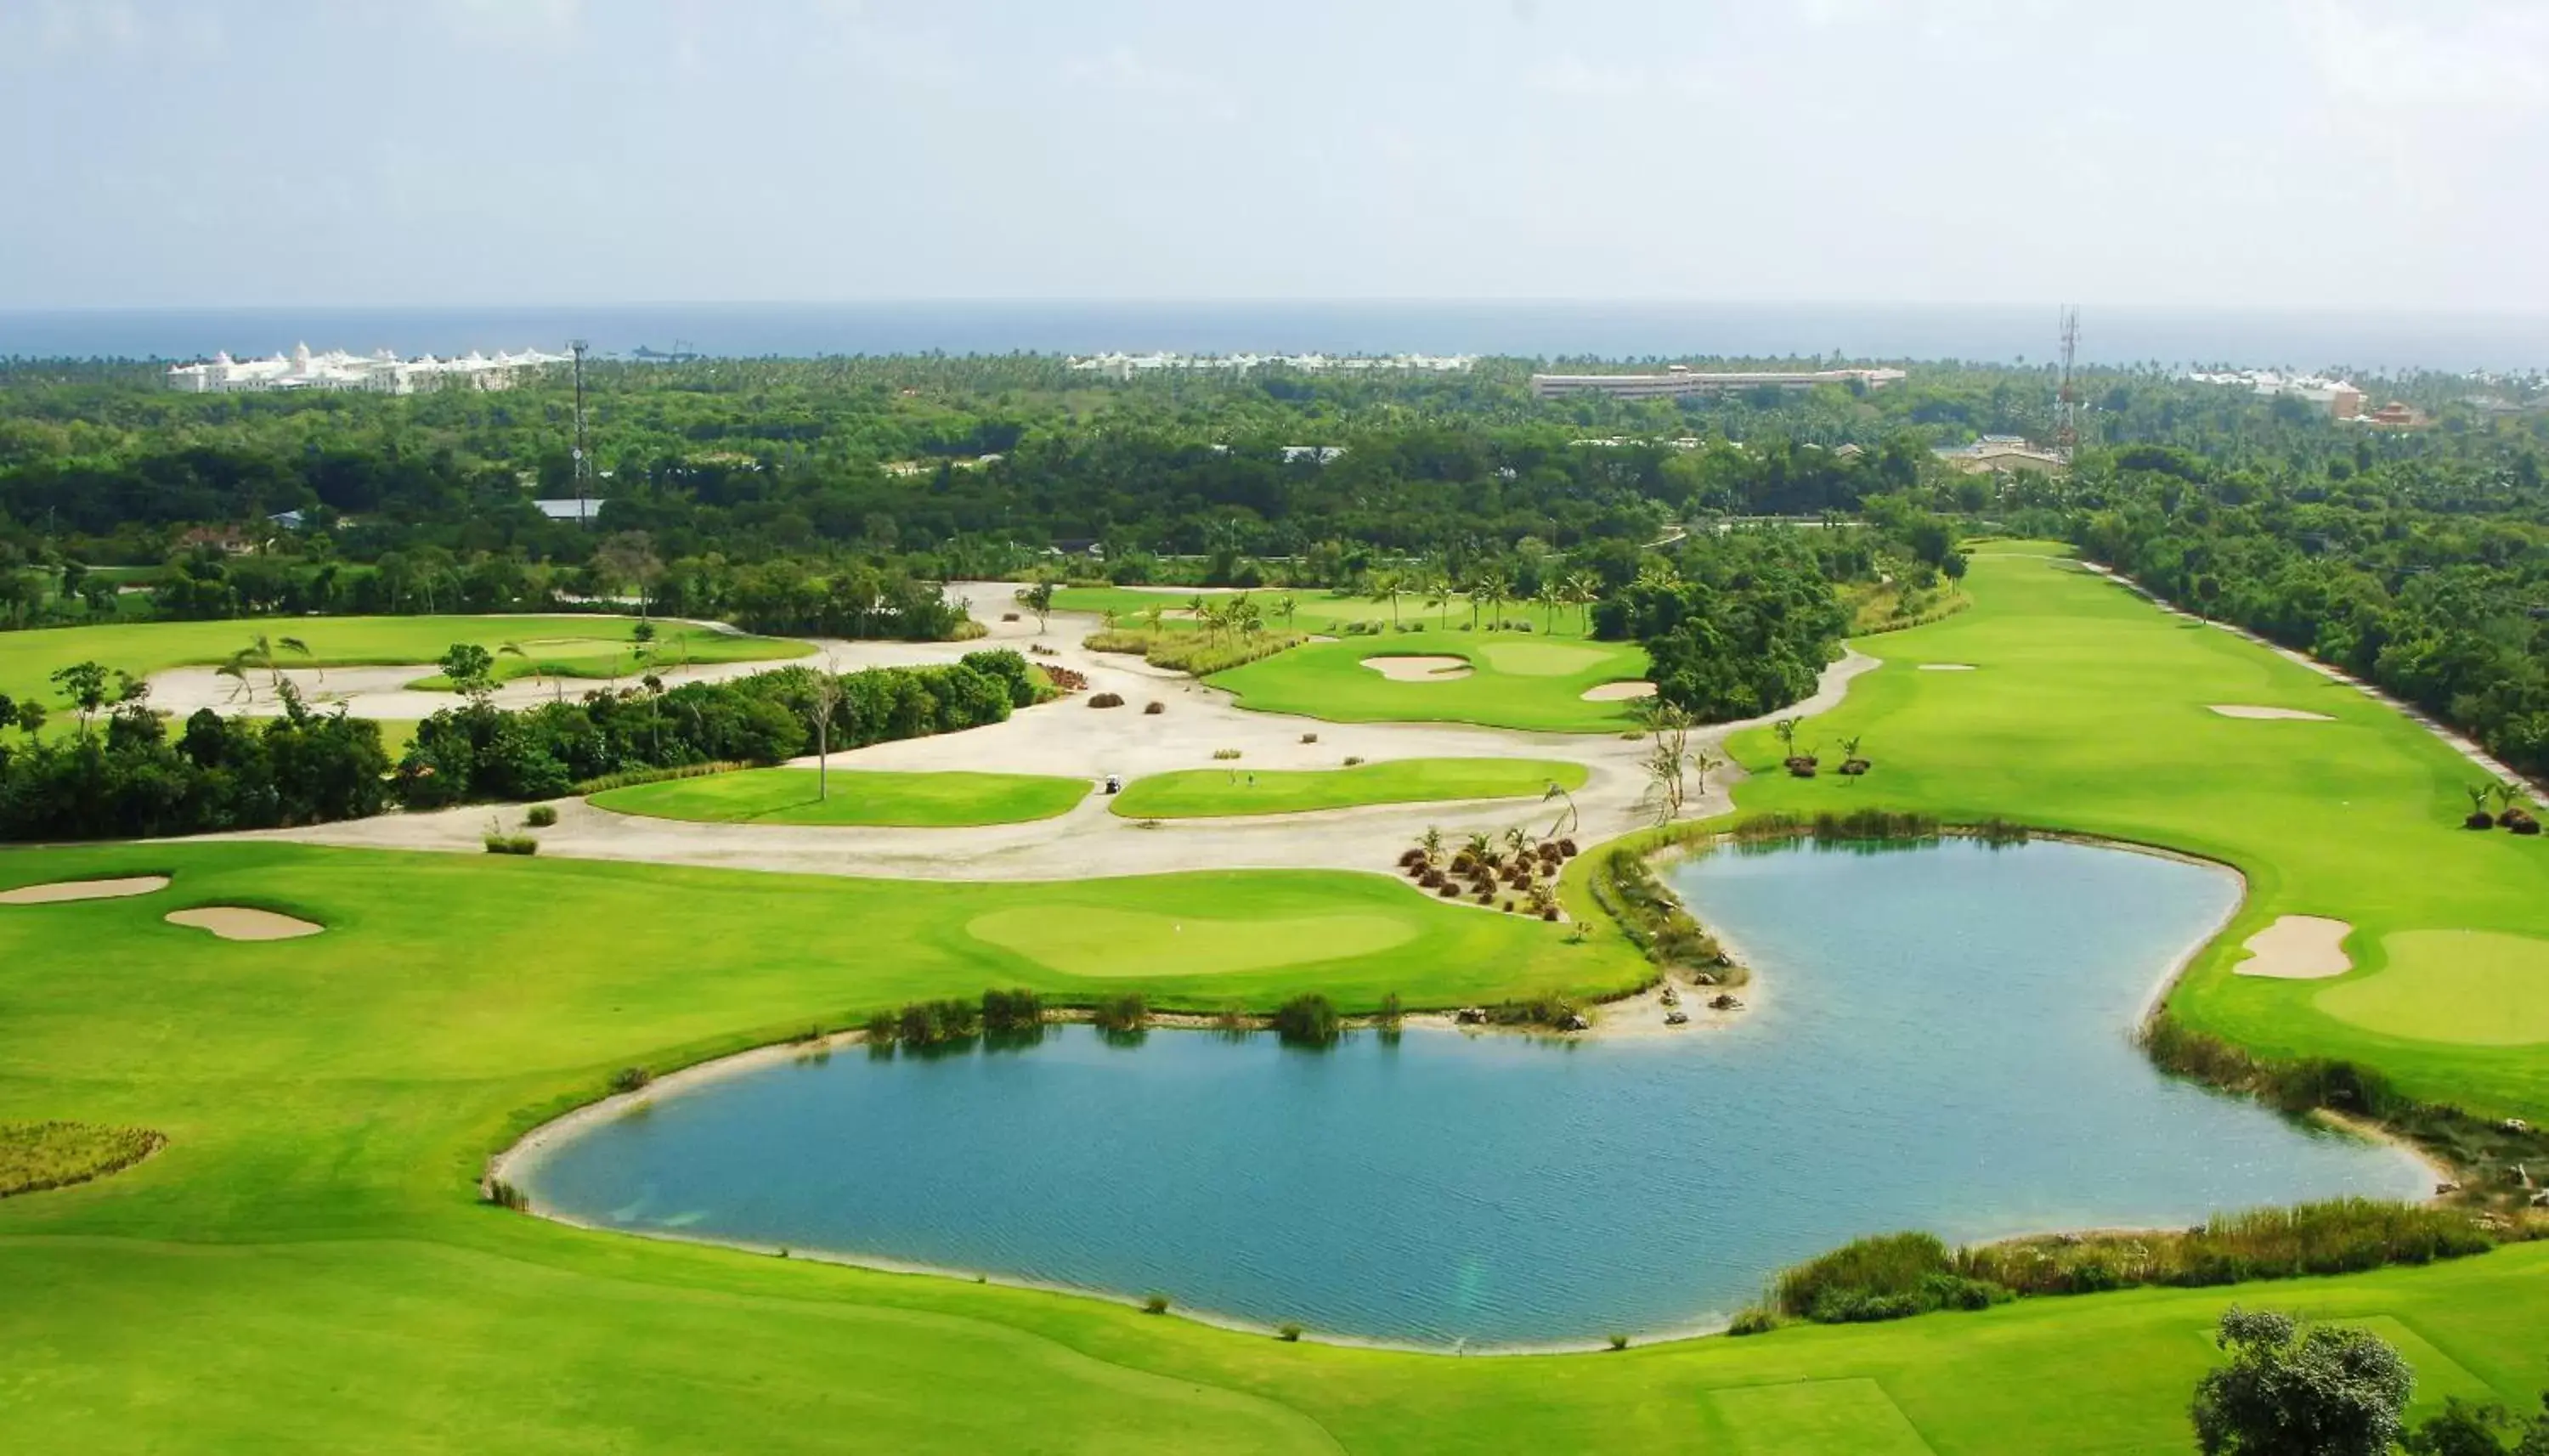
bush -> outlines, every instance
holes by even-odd
[[[1164,1315],[1170,1310],[1172,1303],[1169,1296],[1159,1293],[1152,1293],[1145,1297],[1142,1307],[1144,1313],[1155,1316]]]
[[[979,1034],[982,1026],[981,1008],[972,1003],[953,999],[908,1003],[896,1016],[895,1038],[901,1046],[918,1048],[936,1047],[971,1040]]]
[[[1155,699],[1147,702],[1143,709],[1144,715],[1158,715],[1165,713],[1165,703]]]
[[[1298,1342],[1303,1332],[1302,1326],[1297,1323],[1288,1321],[1277,1326],[1276,1337],[1286,1342]]]
[[[528,835],[488,834],[484,839],[484,846],[487,853],[491,854],[527,857],[536,855],[539,841]]]
[[[1123,706],[1124,700],[1120,693],[1107,691],[1093,694],[1086,699],[1088,707],[1102,709]]]
[[[1243,755],[1241,750],[1235,749],[1218,749],[1213,752],[1212,757],[1214,761],[1223,762],[1239,760]]]
[[[1367,761],[1361,756],[1347,756],[1343,761],[1343,767],[1350,768],[1361,766]]]
[[[1303,744],[1316,744],[1319,740],[1319,735],[1315,732],[1306,732],[1301,735],[1299,742]]]
[[[639,1066],[626,1066],[614,1073],[610,1081],[611,1091],[614,1094],[626,1094],[642,1089],[652,1081],[652,1075],[647,1069]]]
[[[1039,994],[1032,990],[1019,988],[1008,990],[987,989],[982,996],[981,1019],[985,1032],[996,1034],[1013,1033],[1040,1028],[1044,1021],[1044,1009]]]
[[[1279,1006],[1273,1017],[1273,1024],[1280,1041],[1288,1045],[1322,1046],[1334,1044],[1341,1034],[1341,1020],[1333,1004],[1323,994],[1306,993],[1289,998]]]
[[[490,1178],[487,1183],[484,1192],[484,1201],[494,1206],[517,1212],[528,1211],[529,1201],[526,1194],[517,1186],[502,1178]]]
[[[864,1025],[865,1036],[872,1046],[890,1046],[897,1038],[897,1020],[895,1011],[882,1009],[870,1014]]]
[[[1738,1312],[1726,1330],[1727,1335],[1740,1337],[1765,1333],[1777,1327],[1780,1320],[1773,1312],[1756,1306]]]
[[[570,792],[578,796],[587,796],[616,788],[654,782],[705,776],[739,771],[754,766],[736,761],[712,761],[700,763],[630,770],[577,781]]]
[[[530,807],[525,813],[524,820],[525,825],[532,828],[542,828],[553,827],[558,821],[558,810],[551,804],[537,804]]]
[[[1149,1023],[1149,1012],[1142,994],[1128,992],[1101,998],[1092,1007],[1091,1021],[1103,1033],[1131,1033],[1143,1031]]]

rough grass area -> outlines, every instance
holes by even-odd
[[[1650,668],[1644,649],[1634,644],[1596,642],[1578,637],[1430,628],[1314,643],[1212,677],[1212,684],[1234,692],[1243,708],[1297,714],[1343,722],[1389,721],[1461,722],[1530,731],[1578,732],[1622,731],[1636,721],[1633,703],[1584,701],[1581,694],[1600,683],[1644,678]],[[1473,670],[1466,677],[1421,682],[1395,682],[1363,665],[1366,658],[1386,655],[1442,656],[1464,659]]]
[[[1183,818],[1261,815],[1389,803],[1543,796],[1552,782],[1570,791],[1583,786],[1588,774],[1582,766],[1558,761],[1512,759],[1417,759],[1392,761],[1325,771],[1198,770],[1153,775],[1133,781],[1110,803],[1112,813],[1131,818]]]
[[[68,1186],[117,1172],[150,1154],[165,1142],[161,1134],[143,1129],[95,1126],[77,1122],[47,1121],[44,1122],[0,1122],[0,1198]]]
[[[1088,780],[1054,776],[958,772],[910,773],[832,769],[828,797],[817,799],[817,771],[805,768],[777,768],[667,779],[608,789],[590,796],[594,806],[626,814],[700,822],[897,827],[954,827],[1023,822],[1055,817],[1074,808],[1091,789]]]

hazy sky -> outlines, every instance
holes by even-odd
[[[2549,309],[2549,0],[1289,0],[1242,5],[1192,0],[0,0],[0,306],[489,304],[955,298],[1563,298]]]

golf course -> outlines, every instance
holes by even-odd
[[[861,751],[818,802],[803,765],[613,789],[536,859],[478,854],[481,807],[349,825],[371,849],[299,829],[214,840],[13,850],[0,857],[0,888],[166,875],[163,888],[0,909],[0,1140],[121,1169],[77,1185],[0,1198],[0,1420],[25,1450],[508,1448],[603,1452],[767,1449],[1233,1451],[2184,1452],[2188,1391],[2219,1360],[2211,1325],[2234,1302],[2370,1327],[2414,1367],[2417,1414],[2457,1396],[2532,1406],[2549,1363],[2549,1242],[2336,1278],[2037,1298],[1876,1324],[1788,1324],[1765,1333],[1472,1359],[1269,1337],[1099,1299],[567,1227],[486,1201],[488,1158],[558,1116],[659,1077],[708,1059],[793,1042],[800,1056],[904,1003],[1020,986],[1075,1008],[1137,993],[1154,1009],[1214,1017],[1319,992],[1348,1014],[1628,994],[1655,971],[1589,893],[1590,854],[1566,873],[1567,924],[1440,901],[1386,872],[1406,830],[1472,798],[1519,824],[1557,781],[1614,833],[1634,820],[1630,700],[1584,695],[1647,670],[1636,645],[1440,628],[1302,645],[1178,692],[1157,716],[1039,704],[998,725]],[[1713,818],[1879,809],[2131,843],[2234,867],[2245,895],[2164,996],[2174,1018],[2268,1058],[2342,1057],[2482,1118],[2549,1119],[2549,842],[2460,827],[2478,768],[2401,712],[2222,629],[2170,614],[2050,548],[1997,544],[1974,555],[1954,616],[1853,644],[1882,665],[1834,678],[1792,747],[1867,759],[1866,774],[1790,777],[1770,727],[1743,727],[1722,745],[1749,774],[1694,807]],[[766,833],[807,873],[614,858],[581,848],[649,818],[698,821],[699,852],[743,867]],[[1165,773],[1134,772],[1110,814],[1071,814],[1088,785],[1030,747],[1071,737],[1131,761],[1145,732]],[[2247,943],[2289,916],[2341,921],[2341,972],[2262,975]],[[893,877],[847,853],[861,825],[941,825],[953,846],[944,875]],[[227,657],[241,624],[102,627],[134,669]],[[166,921],[172,911],[260,909],[321,927],[294,940],[232,941]],[[455,637],[444,622],[411,645],[309,622],[312,651],[427,662]],[[1702,1136],[1742,1104],[1656,1111],[1624,1138]],[[1366,664],[1378,653],[1456,659],[1465,675],[1395,679]],[[1446,724],[1525,731],[1485,763],[1455,749]],[[1216,826],[1348,806],[1387,821]],[[1652,1054],[1707,1057],[1718,1030],[1690,1030]],[[1762,977],[1766,1016],[1815,984]],[[1477,1159],[1498,1157],[1494,1127],[1461,1127]],[[34,632],[0,635],[35,670]],[[1701,1236],[1656,1257],[1708,1257]],[[1279,1168],[1260,1196],[1282,1217]],[[860,1176],[910,1176],[889,1156]]]

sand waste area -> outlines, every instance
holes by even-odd
[[[2348,922],[2321,917],[2286,915],[2248,939],[2243,945],[2252,955],[2234,967],[2236,974],[2287,979],[2313,979],[2338,976],[2352,968],[2341,944],[2352,928]]]
[[[130,877],[56,882],[25,886],[0,892],[0,905],[28,905],[137,896],[164,889],[171,882],[165,875]]]
[[[1394,682],[1440,682],[1458,680],[1471,675],[1472,669],[1466,661],[1456,657],[1434,656],[1380,656],[1364,659],[1362,665]]]
[[[1634,681],[1598,684],[1584,691],[1580,696],[1584,701],[1617,701],[1642,699],[1653,696],[1657,690],[1652,682]]]
[[[170,924],[205,930],[222,939],[236,941],[274,941],[317,935],[323,931],[323,926],[283,914],[245,907],[226,906],[209,906],[171,912],[163,918]]]

